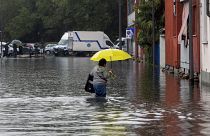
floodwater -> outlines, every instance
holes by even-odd
[[[84,86],[88,74],[96,63],[89,60],[89,58],[77,57],[47,57],[45,58],[19,58],[15,59],[11,58],[1,60],[0,67],[0,136],[88,136],[159,136],[206,136],[210,134],[210,88],[203,86],[199,88],[199,85],[189,86],[188,80],[179,80],[176,76],[161,72],[158,68],[154,69],[151,66],[140,63],[133,62],[132,60],[128,61],[114,62],[112,66],[113,71],[116,75],[116,78],[110,80],[108,84],[107,99],[96,99],[93,94],[90,94],[84,91]]]

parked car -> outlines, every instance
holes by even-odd
[[[39,45],[38,45],[35,43],[26,43],[25,47],[28,51],[29,53],[34,54],[40,54],[40,49]],[[36,47],[37,45],[37,49]],[[31,52],[30,53],[30,51],[31,51]]]
[[[6,43],[7,42],[2,42],[3,47]],[[1,46],[1,41],[0,44]]]
[[[5,50],[4,49],[4,45],[7,43],[5,42],[0,42],[0,54],[1,56],[1,51]],[[1,46],[2,44],[2,48]]]
[[[48,54],[48,55],[53,53],[54,49],[54,47],[58,44],[47,44],[45,47],[45,53]]]
[[[126,37],[122,37],[121,43],[122,49],[123,51],[127,51],[127,48],[128,44],[127,46],[128,42],[127,44],[127,38]],[[114,42],[116,43],[114,43],[117,48],[119,49],[120,48],[119,45],[119,38]]]
[[[12,55],[14,51],[13,47],[10,43],[8,46],[9,47],[8,50],[8,55],[11,56],[12,56]],[[17,51],[19,51],[18,48]]]
[[[58,44],[60,45],[53,46],[53,52],[55,56],[62,55],[68,55],[69,53],[67,46],[68,45],[64,45]]]

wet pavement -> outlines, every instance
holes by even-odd
[[[171,74],[163,73],[157,68],[153,69],[151,66],[131,61],[114,62],[112,68],[117,77],[109,81],[108,86],[108,95],[106,99],[97,99],[91,94],[84,92],[84,86],[88,74],[95,64],[87,58],[79,57],[48,57],[44,58],[21,58],[15,59],[11,58],[1,60],[0,67],[0,136],[7,136],[76,136],[80,135],[85,136],[145,136],[208,136],[210,132],[210,88],[204,86],[200,87],[199,85],[189,86],[188,80],[179,80],[179,78]]]

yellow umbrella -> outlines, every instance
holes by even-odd
[[[103,58],[107,60],[105,61],[114,61],[123,60],[130,59],[131,57],[128,53],[118,49],[107,49],[99,51],[92,56],[90,60],[94,61],[98,61]]]

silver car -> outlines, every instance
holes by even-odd
[[[58,44],[47,44],[45,47],[45,53],[48,54],[48,55],[53,53],[54,47],[55,46]]]

